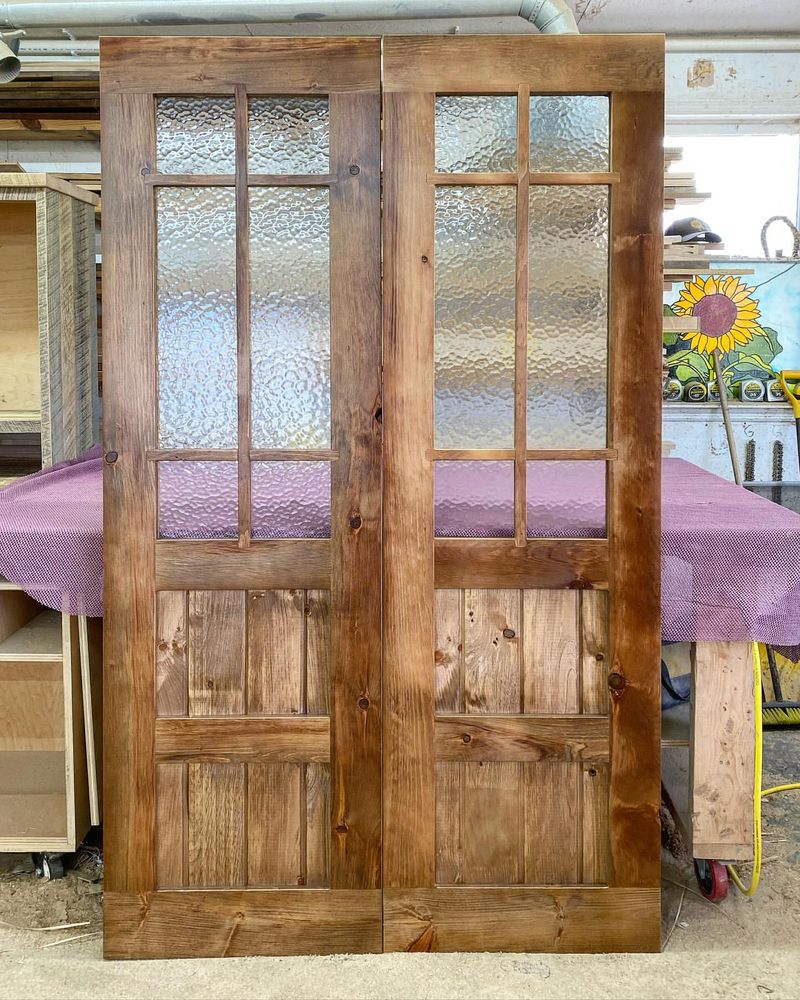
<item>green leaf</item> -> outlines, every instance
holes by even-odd
[[[782,348],[777,339],[777,335],[775,331],[769,328],[760,328],[754,337],[744,345],[741,345],[740,349],[743,355],[757,356],[761,359],[763,358],[767,363],[771,361]]]

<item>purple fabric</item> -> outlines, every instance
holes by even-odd
[[[665,640],[736,641],[758,640],[783,645],[800,644],[800,516],[681,460],[668,458],[663,464],[662,555],[662,633]],[[0,492],[0,571],[45,605],[74,614],[102,614],[102,459],[97,448],[82,459],[28,477]],[[603,535],[603,464],[577,463],[533,463],[528,475],[531,532],[540,536],[595,537]],[[442,480],[437,469],[436,534],[508,535],[512,499],[506,487],[485,468],[471,470],[455,462]],[[329,517],[329,493],[321,490],[319,497],[304,496],[302,524]],[[272,509],[286,515],[286,498],[277,495]],[[264,521],[264,534],[275,536],[274,527]],[[192,520],[192,536],[198,537],[198,521]]]

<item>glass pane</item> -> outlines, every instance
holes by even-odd
[[[253,173],[279,174],[294,173],[327,173],[329,169],[329,115],[327,98],[288,97],[255,98],[249,101],[249,132],[248,149],[249,171]]]
[[[498,461],[443,461],[435,463],[435,537],[511,537],[514,533],[514,467],[512,462]]]
[[[439,187],[436,191],[435,228],[435,441],[438,448],[488,448],[513,446],[515,304],[516,188],[502,186],[473,187]]]
[[[191,461],[187,462],[159,462],[158,483],[159,511],[159,537],[170,539],[213,539],[234,538],[238,536],[237,463],[224,461],[216,462]]]
[[[530,188],[528,392],[527,439],[529,448],[601,448],[606,446],[608,304],[608,188],[601,186],[547,186]]]
[[[458,173],[465,172],[508,172],[516,170],[516,96],[440,96],[436,98],[435,117],[436,170],[440,172]]]
[[[527,537],[564,538],[606,538],[605,484],[605,463],[601,461],[536,461],[527,463]]]
[[[157,193],[158,329],[160,418],[159,440],[162,447],[181,448],[195,447],[216,448],[236,447],[237,435],[235,240],[235,194],[232,188],[159,188]]]
[[[531,170],[539,172],[583,171],[609,171],[609,102],[606,96],[532,96],[530,108]]]
[[[157,148],[157,170],[161,173],[216,173],[233,174],[235,170],[235,103],[233,98],[212,96],[214,97],[166,97],[157,101],[156,120]]]
[[[252,467],[252,534],[254,538],[268,539],[283,538],[329,538],[331,531],[331,465],[326,462],[273,462],[255,462]]]
[[[330,305],[329,246],[329,196],[326,188],[263,188],[250,191],[251,326],[252,348],[252,441],[255,448],[330,448]]]

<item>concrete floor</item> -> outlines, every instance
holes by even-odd
[[[791,792],[764,800],[764,865],[761,888],[751,900],[733,891],[724,904],[711,904],[699,896],[690,868],[665,855],[664,861],[664,952],[660,955],[404,955],[106,963],[101,960],[101,897],[90,866],[57,883],[45,883],[27,874],[0,875],[0,998],[50,1000],[170,998],[291,998],[295,1000],[452,1000],[488,1000],[492,998],[610,998],[647,1000],[664,997],[793,1000],[800,998],[800,792]],[[765,737],[765,784],[800,780],[800,731],[769,731]],[[60,931],[30,931],[7,926],[39,927],[85,920],[89,926]],[[92,936],[46,948],[52,942],[83,934]]]

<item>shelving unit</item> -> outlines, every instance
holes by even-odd
[[[96,763],[99,759],[101,658],[99,621],[89,619],[82,637],[81,631],[86,621],[44,608],[13,584],[0,579],[0,852],[70,852],[76,850],[92,823],[100,821]],[[86,655],[82,665],[81,644]]]

